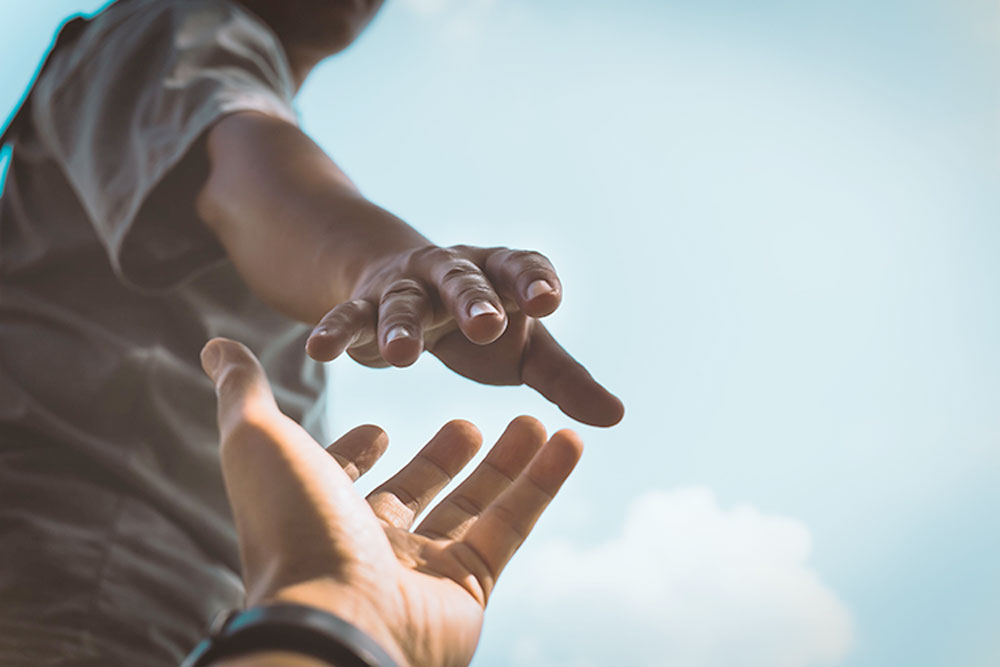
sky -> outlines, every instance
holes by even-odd
[[[1000,408],[1000,3],[986,0],[834,0],[738,2],[734,0],[391,0],[355,46],[314,71],[296,101],[302,125],[370,197],[442,244],[506,245],[541,250],[552,259],[565,286],[564,304],[547,322],[553,335],[626,403],[626,420],[610,430],[576,425],[528,389],[474,386],[427,356],[410,369],[373,371],[341,359],[331,364],[330,426],[339,433],[363,421],[381,424],[393,439],[384,461],[359,484],[367,490],[403,463],[445,420],[468,418],[492,441],[516,414],[535,414],[551,429],[576,428],[587,446],[582,462],[499,582],[474,665],[742,667],[1000,665]],[[61,17],[101,5],[80,0],[0,4],[0,24],[11,26],[0,57],[0,114],[14,106]]]

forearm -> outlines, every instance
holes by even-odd
[[[216,235],[244,280],[259,298],[287,315],[307,323],[315,323],[333,306],[348,299],[361,274],[384,257],[431,243],[400,219],[363,198],[351,182],[316,144],[292,124],[251,112],[229,115],[212,128],[205,141],[211,173],[196,202],[199,215]]]

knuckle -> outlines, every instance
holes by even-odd
[[[390,331],[396,327],[401,326],[408,330],[409,334],[413,336],[418,336],[422,335],[429,309],[424,301],[408,300],[398,300],[387,302],[381,309],[377,326],[377,340],[383,341]]]
[[[513,255],[513,259],[518,262],[527,267],[550,268],[551,264],[546,256],[534,250],[515,250]]]
[[[364,324],[372,319],[374,314],[372,304],[365,300],[357,299],[348,302],[344,304],[343,313],[343,319],[346,324],[358,326]]]
[[[337,335],[343,335],[349,333],[355,322],[355,318],[348,313],[344,312],[339,312],[329,316],[324,322],[324,326],[331,332]]]
[[[497,302],[497,298],[494,292],[487,285],[479,283],[480,284],[471,284],[463,286],[456,294],[455,301],[461,303],[470,303],[476,301],[486,301],[492,303]]]
[[[479,267],[470,260],[462,258],[451,261],[440,277],[440,282],[443,286],[458,282],[468,282],[481,283],[485,282],[485,277]]]
[[[329,315],[324,320],[323,325],[330,329],[339,331],[350,326],[356,319],[356,314],[348,309],[339,309]]]
[[[528,529],[523,515],[504,503],[499,503],[491,507],[491,510],[498,521],[506,525],[520,540],[524,540],[527,536]]]
[[[386,288],[381,298],[381,303],[384,304],[391,301],[402,299],[417,299],[426,297],[426,292],[421,284],[415,280],[407,278],[394,281]]]
[[[458,255],[463,257],[467,257],[471,255],[476,249],[475,247],[464,244],[459,244],[451,246],[447,248],[452,251]]]
[[[454,497],[451,501],[452,505],[459,511],[471,517],[477,517],[482,513],[483,509],[482,505],[465,494]]]
[[[370,317],[371,311],[371,304],[362,299],[356,299],[339,304],[325,315],[320,324],[329,327],[350,326],[362,323],[366,317]]]
[[[351,349],[347,351],[348,356],[359,364],[369,367],[378,368],[383,368],[389,365],[382,357],[377,347],[367,346],[363,348]]]
[[[222,374],[218,379],[216,383],[216,390],[218,394],[223,395],[229,394],[234,395],[238,395],[250,384],[254,381],[255,376],[254,369],[241,365],[233,365],[224,370]]]
[[[551,263],[545,255],[533,250],[509,249],[503,249],[491,255],[488,260],[487,267],[492,275],[507,275],[508,280],[517,274],[522,274],[528,271],[546,274],[555,274]]]
[[[343,310],[346,315],[350,317],[360,317],[367,313],[370,309],[370,303],[363,299],[353,299],[342,304],[337,310]]]
[[[432,246],[420,248],[412,252],[410,256],[411,268],[417,269],[422,268],[433,267],[456,259],[460,257],[460,253],[451,247]]]
[[[505,247],[496,247],[490,253],[487,262],[492,266],[505,264],[515,251]]]

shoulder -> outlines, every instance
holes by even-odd
[[[119,0],[91,19],[70,44],[54,53],[44,75],[39,78],[35,93],[41,104],[56,103],[62,98],[94,97],[95,91],[127,98],[148,85],[177,89],[192,85],[213,85],[232,80],[247,87],[261,86],[290,101],[294,93],[294,84],[289,65],[278,38],[269,27],[233,0]]]
[[[216,46],[231,49],[247,48],[273,56],[283,56],[278,38],[268,26],[234,0],[119,0],[89,19],[86,26],[68,47],[53,55],[52,70],[72,70],[97,57],[112,58],[141,53],[148,55],[155,49],[179,52],[194,49],[204,49]]]

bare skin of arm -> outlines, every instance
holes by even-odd
[[[197,199],[197,213],[222,242],[243,278],[260,298],[284,314],[306,323],[317,323],[334,305],[348,300],[363,271],[374,262],[400,252],[433,245],[400,219],[363,198],[354,185],[314,142],[293,125],[266,115],[246,111],[224,118],[208,134],[207,148],[211,165],[210,177]]]
[[[438,247],[393,214],[365,199],[351,181],[313,141],[288,121],[245,111],[225,117],[208,132],[206,143],[210,174],[196,201],[198,214],[219,239],[242,277],[259,298],[284,314],[315,327],[306,350],[314,358],[325,362],[345,353],[368,366],[409,366],[426,348],[456,372],[479,382],[504,385],[529,384],[576,420],[605,427],[617,423],[623,415],[622,403],[605,389],[555,341],[538,319],[556,310],[562,298],[562,285],[550,261],[536,252],[466,246]]]

